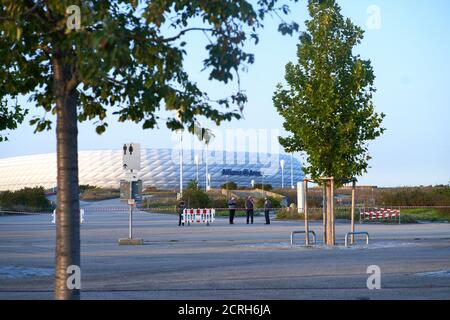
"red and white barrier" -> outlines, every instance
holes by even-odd
[[[374,210],[369,210],[361,211],[360,214],[360,222],[365,221],[370,221],[389,220],[387,221],[393,220],[397,220],[397,218],[399,223],[400,223],[401,215],[400,210],[393,209],[377,208],[372,209]]]
[[[215,221],[215,209],[184,209],[183,211],[182,218],[182,222],[186,225],[190,225],[190,223],[205,223],[208,225],[213,222]]]

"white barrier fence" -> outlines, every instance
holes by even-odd
[[[215,221],[215,209],[185,209],[183,210],[182,219],[182,223],[184,223],[184,225],[189,225],[192,223],[205,223],[208,225],[213,222]]]

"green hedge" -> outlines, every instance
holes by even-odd
[[[187,209],[188,208],[206,208],[210,205],[209,204],[210,201],[208,196],[203,190],[196,188],[189,188],[184,191],[183,192],[183,200],[185,201]]]
[[[2,210],[19,211],[50,211],[54,209],[50,201],[45,197],[45,191],[43,187],[36,187],[34,188],[26,188],[12,192],[13,191],[5,191],[0,193],[0,206]]]
[[[270,191],[274,189],[273,188],[271,184],[263,184],[257,183],[253,186],[258,189],[262,189],[266,191]]]
[[[236,190],[238,189],[238,185],[234,182],[230,181],[231,182],[226,183],[221,186],[222,189],[232,190]]]
[[[379,193],[377,203],[395,206],[448,206],[450,203],[450,186],[437,186],[433,187],[415,187],[407,188],[385,189],[378,190]]]
[[[271,208],[281,208],[281,204],[280,200],[276,199],[277,198],[271,197],[269,196],[268,198],[271,204]],[[258,208],[263,208],[264,206],[264,198],[258,198],[255,202],[255,207]]]

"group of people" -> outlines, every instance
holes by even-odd
[[[246,216],[246,220],[247,224],[253,224],[254,220],[254,206],[255,200],[252,196],[248,196],[245,201]],[[234,219],[237,208],[237,203],[235,197],[230,197],[232,198],[228,201],[229,217],[229,223],[234,225]],[[271,203],[267,196],[264,199],[264,204],[265,224],[268,225],[270,224],[270,216],[269,216],[271,208]],[[179,222],[179,226],[184,225],[182,221],[182,215],[185,208],[186,208],[184,200],[180,200],[178,207]]]
[[[249,223],[253,224],[254,220],[254,204],[255,200],[252,196],[248,196],[246,199],[245,204],[247,223],[248,225]],[[237,204],[236,200],[233,196],[228,202],[229,216],[229,222],[230,224],[234,224],[234,220],[235,214],[237,208]],[[270,214],[271,205],[270,201],[266,196],[264,199],[264,210],[266,223],[264,224],[270,224],[270,218],[269,214]]]

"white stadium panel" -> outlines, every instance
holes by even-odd
[[[251,187],[251,180],[260,183],[270,184],[274,187],[281,187],[281,169],[279,164],[281,159],[285,160],[284,177],[284,187],[289,187],[291,183],[291,156],[283,154],[277,155],[257,154],[238,152],[230,152],[210,151],[208,158],[208,172],[211,176],[211,184],[213,188],[221,186],[227,181],[234,182],[241,186]],[[15,190],[27,187],[42,186],[46,188],[52,188],[56,186],[56,153],[4,158],[0,159],[0,190]],[[125,173],[122,167],[122,150],[104,150],[82,151],[78,152],[79,170],[79,184],[87,184],[102,187],[109,187],[118,188],[120,180],[125,178]],[[138,174],[144,186],[152,186],[162,189],[178,189],[180,177],[179,150],[165,149],[141,149],[141,170]],[[200,154],[199,169],[199,185],[204,189],[206,180],[205,161],[206,155],[204,150],[183,150],[183,182],[185,186],[192,180],[196,180],[197,168],[194,160],[195,154]],[[294,158],[292,165],[293,181],[294,185],[303,179],[303,174],[300,162]]]

